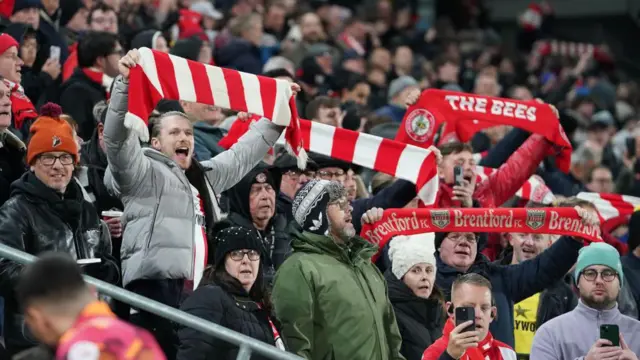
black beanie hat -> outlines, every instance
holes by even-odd
[[[232,251],[244,249],[253,250],[261,252],[261,243],[257,236],[256,231],[242,227],[232,226],[220,230],[215,236],[215,241],[216,246],[214,262],[216,268],[217,268],[223,265],[225,256]]]

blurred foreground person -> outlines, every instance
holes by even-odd
[[[21,275],[16,290],[18,299],[23,308],[27,325],[36,339],[55,351],[55,360],[72,360],[76,359],[91,360],[105,359],[124,360],[162,360],[166,358],[153,338],[147,331],[135,327],[120,320],[113,314],[106,303],[97,300],[95,291],[86,284],[77,263],[68,255],[55,253],[47,253],[34,263],[27,266]]]

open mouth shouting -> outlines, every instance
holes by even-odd
[[[176,148],[175,153],[177,158],[181,160],[182,160],[186,159],[189,155],[189,148],[186,146],[183,146]]]

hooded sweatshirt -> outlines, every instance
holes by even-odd
[[[459,360],[516,360],[516,353],[512,348],[506,344],[494,339],[490,331],[485,338],[479,344],[477,348],[468,348]],[[432,345],[426,349],[421,360],[454,360],[446,351],[448,345],[450,334],[456,326],[450,318],[446,323],[443,332],[443,336]]]
[[[589,307],[580,300],[577,307],[572,311],[550,320],[538,329],[534,338],[530,355],[530,359],[541,360],[582,360],[596,341],[600,338],[600,326],[604,324],[616,324],[626,343],[635,354],[640,355],[640,321],[624,315],[620,312],[617,305],[612,309],[600,311]]]

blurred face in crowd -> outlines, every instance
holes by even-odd
[[[46,12],[51,15],[52,14],[58,9],[60,4],[60,0],[41,0],[42,5]]]
[[[317,119],[312,119],[315,121],[332,126],[339,127],[341,122],[342,110],[338,107],[319,107],[318,112]]]
[[[475,84],[474,91],[475,94],[485,96],[490,96],[495,97],[500,95],[501,90],[499,85],[495,76],[487,75],[482,75],[477,77]]]
[[[387,72],[391,70],[391,65],[392,65],[390,52],[386,48],[379,47],[374,50],[371,54],[369,60],[370,64],[375,67],[378,67],[382,69]]]
[[[587,185],[588,189],[593,192],[604,193],[614,193],[614,184],[612,175],[611,171],[607,168],[603,167],[599,167],[592,171],[591,180]]]
[[[438,69],[438,80],[448,83],[458,83],[459,69],[460,69],[458,65],[454,63],[449,61],[447,62]]]
[[[352,101],[357,104],[365,106],[367,105],[371,90],[369,84],[365,82],[357,83],[356,86],[351,90],[346,89],[343,96],[342,101],[344,102],[348,101]]]
[[[587,139],[593,142],[601,147],[605,147],[609,142],[611,138],[611,132],[608,126],[602,126],[593,128],[588,131],[587,135]]]
[[[251,23],[248,29],[244,31],[242,35],[246,40],[255,45],[258,46],[261,44],[263,33],[263,23],[260,17],[256,15],[252,19]]]
[[[301,18],[300,25],[300,29],[302,34],[302,38],[304,42],[313,43],[323,41],[325,38],[324,30],[321,23],[320,18],[315,14],[311,13],[307,13]]]
[[[264,22],[265,28],[271,29],[277,31],[281,31],[284,27],[286,16],[286,8],[277,4],[273,4],[275,5],[270,6],[265,16]]]
[[[367,77],[368,82],[381,88],[383,88],[386,84],[386,73],[381,70],[382,69],[377,68],[373,68],[368,72]]]
[[[397,71],[405,75],[410,74],[413,66],[413,53],[411,49],[407,46],[400,46],[396,51],[393,62]]]
[[[104,11],[99,9],[92,12],[89,24],[90,30],[108,32],[114,34],[118,34],[118,28],[117,17],[115,12],[110,10],[108,11]]]
[[[533,96],[531,92],[527,87],[523,86],[517,86],[517,87],[513,89],[511,96],[513,99],[525,101],[533,100]]]
[[[207,42],[203,42],[199,52],[198,59],[199,62],[206,64],[210,64],[212,59],[212,49],[209,43]]]
[[[0,131],[8,128],[11,124],[11,108],[10,91],[6,84],[2,81],[0,81]]]
[[[352,212],[353,208],[351,207],[350,203],[346,197],[342,197],[342,198],[334,202],[328,204],[326,213],[329,223],[329,232],[335,237],[345,242],[356,235],[354,227],[352,223]]]
[[[21,80],[21,67],[25,64],[22,60],[18,55],[18,50],[16,46],[12,46],[3,53],[0,57],[0,75],[9,80],[15,83],[19,84]]]
[[[492,144],[494,145],[504,138],[504,137],[512,128],[511,126],[505,125],[497,125],[499,126],[494,126],[484,129],[483,131],[487,136]]]
[[[209,105],[191,102],[181,101],[181,105],[182,105],[186,113],[199,121],[206,122],[213,125],[216,125],[222,121],[225,117],[222,109],[213,105]]]
[[[30,36],[25,38],[21,47],[20,48],[20,56],[25,66],[32,67],[35,61],[37,53],[38,47],[37,41],[35,36]]]
[[[33,164],[32,163],[31,169],[39,180],[43,182],[46,186],[57,191],[57,192],[64,193],[68,185],[71,180],[74,168],[74,156],[65,152],[48,152],[38,156]]]
[[[583,270],[578,279],[577,286],[579,290],[580,298],[588,307],[599,310],[610,309],[615,306],[618,295],[620,291],[620,282],[617,273],[612,269],[606,266],[600,265],[594,265],[588,267]]]
[[[159,119],[160,123],[156,125],[160,128],[158,136],[151,139],[151,144],[153,148],[161,152],[173,160],[184,170],[190,167],[193,155],[194,145],[194,141],[193,128],[191,122],[185,117],[178,115],[170,115]]]
[[[153,49],[164,53],[169,53],[169,48],[167,44],[167,42],[164,36],[160,35],[161,36],[158,36],[155,42],[155,44],[153,44]]]
[[[360,21],[355,21],[348,29],[349,34],[359,41],[363,41],[366,40],[366,35],[368,30],[367,28],[367,24],[364,23]]]
[[[296,192],[301,188],[303,184],[312,179],[315,178],[315,172],[307,170],[303,171],[296,168],[295,169],[291,169],[283,173],[280,189],[280,192],[292,199],[294,198]]]
[[[402,280],[417,297],[428,299],[432,292],[435,283],[436,269],[432,264],[424,263],[418,263],[409,269],[409,271],[403,276]]]
[[[353,58],[355,59],[350,59],[343,61],[342,66],[345,69],[351,72],[362,75],[365,74],[366,70],[366,66],[365,62],[363,58]]]
[[[67,24],[66,27],[76,32],[85,31],[88,27],[87,19],[89,11],[88,9],[83,7],[78,10]]]
[[[441,260],[446,264],[462,272],[466,272],[472,265],[477,255],[477,240],[474,233],[466,232],[453,232],[447,234],[441,245],[439,250]]]
[[[532,259],[539,255],[552,244],[552,236],[545,234],[515,233],[508,233],[507,236],[509,242],[513,248],[513,263],[520,263],[527,260]]]
[[[119,74],[118,67],[118,63],[121,58],[123,54],[123,50],[119,42],[116,42],[115,46],[112,52],[105,57],[104,58],[100,57],[97,60],[97,64],[100,69],[107,75],[111,77],[115,77]]]
[[[257,250],[242,249],[233,251],[226,255],[225,264],[225,269],[227,273],[238,280],[247,292],[251,289],[258,275],[260,264],[260,254]]]
[[[276,193],[271,184],[267,183],[256,183],[251,186],[249,197],[250,213],[252,217],[252,220],[257,227],[262,231],[266,227],[267,223],[273,216],[275,212],[275,201]],[[258,177],[262,176],[266,182],[266,178],[264,174],[258,174]]]
[[[595,105],[593,102],[587,101],[583,101],[577,106],[575,110],[579,113],[585,117],[590,118],[591,118],[595,111]]]
[[[471,182],[471,181],[476,174],[475,173],[476,162],[471,152],[467,151],[462,151],[458,153],[452,153],[443,157],[443,161],[439,166],[439,174],[446,184],[454,184],[455,180],[454,175],[454,170],[455,166],[461,166],[463,171],[463,175],[466,180]]]
[[[10,21],[14,23],[28,24],[36,30],[39,28],[39,24],[40,20],[38,8],[30,8],[24,9],[19,11],[10,16]]]
[[[475,310],[475,321],[476,329],[479,333],[479,338],[484,339],[487,335],[489,331],[489,327],[493,319],[493,313],[497,310],[492,305],[492,294],[490,289],[484,286],[480,286],[466,283],[461,283],[452,293],[452,303],[454,308],[463,307],[473,307]],[[455,324],[455,310],[454,313],[450,314]]]
[[[347,190],[347,197],[349,201],[352,201],[356,199],[357,191],[357,187],[356,176],[355,172],[351,169],[349,169],[346,173],[345,180],[343,183],[345,187]]]

